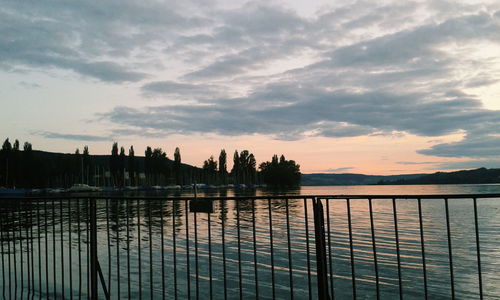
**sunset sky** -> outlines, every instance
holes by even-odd
[[[146,146],[160,147],[172,158],[175,147],[180,147],[183,162],[199,166],[211,155],[217,156],[224,147],[231,157],[235,149],[253,151],[258,162],[269,160],[275,152],[297,161],[303,173],[331,172],[340,173],[390,174],[431,172],[480,167],[500,167],[500,1],[233,1],[198,0],[170,1],[91,0],[85,1],[0,1],[0,138],[32,142],[34,149],[69,153],[88,144],[91,154],[109,154],[114,140],[127,149],[131,145],[142,155]]]

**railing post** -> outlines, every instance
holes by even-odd
[[[314,223],[315,229],[315,236],[317,272],[318,299],[330,299],[330,296],[328,292],[328,273],[326,255],[325,235],[324,224],[324,218],[322,202],[318,198],[313,198]]]
[[[98,271],[97,248],[97,228],[96,205],[96,199],[89,199],[90,203],[90,261],[90,268],[91,290],[91,299],[96,300],[98,299]]]

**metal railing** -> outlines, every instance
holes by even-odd
[[[496,194],[477,195],[421,195],[295,196],[180,198],[140,197],[63,197],[0,199],[1,295],[4,299],[31,298],[77,299],[86,298],[177,299],[294,298],[325,299],[372,296],[377,298],[413,296],[424,298],[455,298],[496,296],[494,291],[484,291],[479,228],[481,217],[478,212],[478,199],[489,201],[500,197]],[[496,239],[489,229],[487,239]]]

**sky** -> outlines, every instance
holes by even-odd
[[[32,142],[34,149],[70,153],[88,144],[91,154],[108,154],[114,141],[127,149],[133,144],[136,154],[143,153],[146,146],[160,147],[172,158],[175,147],[180,147],[183,162],[199,166],[212,154],[216,158],[223,147],[229,154],[246,149],[254,153],[258,162],[267,161],[276,153],[299,162],[302,173],[353,173],[380,174],[423,173],[481,167],[500,167],[500,1],[492,1],[246,1],[186,0],[182,1],[106,0],[70,1],[58,0],[36,1],[0,0],[0,137]]]

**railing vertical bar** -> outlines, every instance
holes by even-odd
[[[176,200],[172,200],[172,238],[173,258],[173,262],[174,274],[173,278],[174,282],[174,288],[173,286],[174,292],[174,299],[178,300],[177,281],[177,260],[176,233],[176,204]]]
[[[22,222],[19,222],[19,226],[17,226],[19,231],[19,241],[20,247],[19,245],[20,253],[20,284],[21,284],[20,288],[21,292],[20,295],[22,299],[24,295],[24,265],[23,252],[22,233],[23,225],[22,227]],[[28,278],[29,278],[30,273],[29,272],[30,268],[29,261],[29,255],[30,251],[29,246],[29,238],[27,234],[26,236],[26,246],[27,268]],[[25,224],[28,223],[28,211],[26,208],[25,213]],[[30,280],[28,279],[28,293],[27,297],[29,298],[31,290],[30,287]],[[21,219],[21,210],[19,213],[19,219]],[[28,226],[30,225],[25,225]],[[15,248],[14,251],[15,253]]]
[[[130,233],[130,199],[125,199],[126,203],[126,232],[127,238],[126,236],[127,250],[127,255],[126,253],[127,259],[127,286],[128,298],[131,299],[131,279],[130,258],[130,242],[131,238]]]
[[[165,267],[164,246],[164,206],[163,208],[164,201],[160,199],[160,220],[161,248],[161,269],[162,293],[162,299],[165,299],[166,294],[165,277]]]
[[[236,203],[236,207],[237,229],[237,236],[238,266],[239,289],[239,294],[240,300],[243,299],[243,294],[242,277],[242,273],[241,252],[241,243],[240,222],[240,214],[239,201],[235,199]]]
[[[185,221],[186,245],[186,258],[187,266],[186,264],[187,269],[186,273],[187,279],[187,298],[191,300],[191,296],[190,269],[190,259],[189,238],[189,204],[187,200],[185,202]]]
[[[56,258],[56,228],[55,201],[53,198],[52,203],[52,215],[53,245],[53,275],[54,283],[53,281],[54,295],[54,299],[58,298],[57,297],[57,276],[56,265],[57,267]]]
[[[111,294],[112,284],[111,286],[112,266],[111,245],[110,223],[109,221],[110,219],[110,213],[109,215],[110,209],[110,199],[106,198],[105,202],[106,216],[106,230],[107,248],[108,256],[107,260],[108,264],[108,277],[107,286],[109,287],[109,291]]]
[[[85,204],[87,214],[86,223],[86,249],[87,271],[86,279],[87,291],[87,299],[90,299],[91,295],[90,280],[90,249],[90,227],[89,225],[91,221],[90,219],[91,205],[91,200],[87,197]]]
[[[90,204],[90,208],[89,212],[90,218],[90,263],[91,299],[96,300],[98,299],[98,272],[97,243],[97,224],[96,203],[96,199],[90,198],[89,200]]]
[[[60,217],[60,230],[61,230],[60,234],[61,242],[60,240],[61,254],[61,293],[62,299],[65,299],[65,288],[64,259],[64,226],[63,205],[63,201],[59,199]]]
[[[378,264],[377,255],[376,242],[375,229],[374,220],[373,209],[372,200],[370,197],[368,200],[369,205],[370,223],[371,234],[372,242],[372,247],[373,255],[374,267],[376,282],[376,294],[377,300],[381,299],[380,298],[380,288],[379,277]]]
[[[39,199],[36,203],[37,223],[37,241],[38,247],[37,246],[38,257],[38,277],[39,295],[41,296],[43,295],[42,286],[42,273],[41,252],[41,241],[40,220],[40,201]]]
[[[136,202],[137,210],[137,231],[138,251],[138,277],[139,275],[138,281],[138,285],[139,299],[142,299],[142,272],[141,251],[141,242],[140,244],[141,238],[140,213],[140,199],[137,199],[137,204]]]
[[[285,200],[286,219],[287,235],[288,256],[289,274],[290,297],[290,299],[294,300],[293,276],[293,269],[291,245],[290,223],[289,210],[289,200],[287,197]]]
[[[9,272],[8,283],[9,283],[8,288],[9,299],[12,299],[12,281],[11,277],[12,273],[11,260],[11,252],[10,241],[11,237],[10,232],[10,222],[8,223],[7,224],[7,243],[8,263],[8,268]],[[7,221],[9,221],[9,214],[8,212],[6,213],[7,217]]]
[[[448,198],[444,198],[445,204],[445,211],[446,217],[447,235],[448,246],[449,262],[450,276],[451,292],[451,299],[455,299],[454,275],[453,266],[453,259],[452,248],[451,237],[450,222],[449,211]]]
[[[199,299],[199,266],[198,247],[198,237],[197,218],[197,213],[195,209],[194,214],[194,225],[195,253],[195,276],[196,282],[195,280],[196,290],[196,299]]]
[[[397,257],[397,264],[398,278],[399,294],[399,298],[402,300],[403,298],[402,276],[401,267],[400,249],[399,240],[399,234],[398,225],[397,212],[396,199],[392,197],[393,218],[395,234],[396,251]]]
[[[116,273],[117,289],[116,294],[117,292],[117,299],[121,299],[121,283],[120,276],[121,278],[120,271],[121,267],[120,266],[120,237],[119,233],[120,229],[120,202],[119,200],[115,200],[116,210],[116,260],[117,266]],[[112,286],[108,285],[110,291],[111,291],[111,287]]]
[[[154,290],[153,271],[153,259],[152,250],[153,246],[152,239],[153,239],[152,234],[152,210],[151,206],[152,204],[151,200],[149,200],[147,205],[148,209],[148,229],[149,251],[149,281],[150,295],[150,299],[154,299]]]
[[[348,198],[346,202],[347,206],[348,226],[349,236],[350,258],[351,267],[352,287],[352,298],[356,300],[356,283],[355,266],[354,251],[353,242],[352,225],[351,214],[351,210],[350,199]]]
[[[29,229],[30,227],[30,237],[27,242],[28,243],[30,244],[31,249],[30,253],[31,263],[31,284],[33,292],[32,294],[32,298],[34,298],[36,290],[35,285],[35,274],[34,265],[35,267],[34,258],[34,245],[33,226],[33,212],[31,209],[29,214],[30,216]]]
[[[81,214],[80,205],[80,200],[78,197],[76,201],[77,211],[77,231],[78,237],[77,235],[78,245],[78,272],[79,276],[78,285],[78,296],[80,300],[82,296],[82,274],[81,249],[81,219],[80,212]],[[47,293],[48,295],[48,290]]]
[[[275,282],[275,275],[274,268],[275,270],[274,263],[274,258],[273,237],[272,216],[272,211],[271,200],[272,199],[268,198],[268,204],[269,220],[269,224],[270,244],[271,264],[271,271],[272,289],[272,293],[273,299],[276,299]]]
[[[256,214],[255,209],[256,211],[255,199],[252,199],[252,220],[253,240],[253,246],[254,264],[254,268],[255,288],[255,298],[259,300],[259,294],[258,265],[257,248],[256,227]]]
[[[72,259],[72,220],[71,203],[72,199],[68,199],[68,233],[69,253],[69,285],[70,299],[73,299],[73,277],[72,264],[73,266]]]
[[[5,254],[4,249],[4,238],[3,233],[5,229],[3,223],[4,218],[3,211],[0,210],[0,244],[1,248],[0,249],[1,253],[2,279],[2,293],[3,299],[6,299],[5,290],[5,265],[4,258]]]
[[[482,300],[483,298],[482,276],[481,264],[480,245],[480,241],[479,230],[478,221],[477,202],[477,198],[473,198],[474,212],[475,233],[476,243],[477,262],[478,272],[478,279],[479,287],[480,299]]]
[[[332,299],[335,299],[334,292],[334,274],[333,265],[332,252],[331,231],[330,210],[330,199],[325,199],[326,205],[327,228],[328,234],[327,239],[328,237],[328,250],[329,268],[330,288],[330,292]]]
[[[420,236],[421,247],[422,259],[423,272],[424,290],[424,295],[425,299],[428,299],[428,295],[427,274],[426,264],[425,247],[425,241],[424,236],[423,219],[422,214],[421,199],[419,198],[417,199],[418,209],[419,220]]]
[[[18,285],[17,267],[16,248],[16,234],[15,236],[16,230],[16,218],[14,210],[12,213],[12,229],[11,227],[12,233],[13,257],[14,275],[13,273],[14,279],[14,298],[17,299]],[[29,258],[29,250],[28,248],[27,254],[28,260]],[[28,226],[26,226],[26,232],[28,233]],[[28,276],[28,282],[30,282],[30,278]],[[19,211],[19,216],[20,218],[21,214]],[[26,236],[28,239],[28,235],[27,233]],[[18,208],[17,204],[15,208]],[[25,214],[28,214],[27,210]]]
[[[209,268],[209,294],[210,299],[213,299],[213,294],[212,265],[212,247],[211,228],[211,213],[210,211],[207,215],[208,243],[208,248]]]
[[[221,229],[222,249],[223,269],[223,273],[224,293],[224,299],[227,300],[228,296],[227,291],[227,282],[226,265],[226,261],[225,240],[225,210],[221,214]],[[221,206],[223,211],[225,209],[226,205],[226,200],[222,199],[221,202]]]
[[[48,200],[44,199],[44,221],[45,241],[45,276],[46,294],[48,298],[50,294],[49,287],[49,263],[48,259],[49,255],[48,250],[49,245],[48,238],[49,233],[48,232],[48,206],[47,201]]]
[[[313,205],[314,219],[315,241],[316,258],[317,274],[317,283],[318,299],[330,299],[329,295],[328,286],[328,273],[326,259],[326,247],[325,243],[324,220],[324,215],[322,203],[320,198],[313,197],[312,201]]]
[[[307,198],[304,198],[304,209],[305,225],[306,245],[307,264],[308,284],[308,291],[309,299],[312,299],[312,286],[311,281],[312,281],[311,277],[311,273],[310,252],[309,235],[308,214],[308,209]]]

